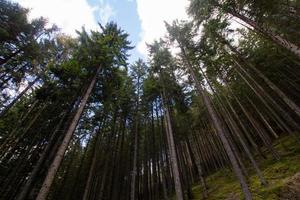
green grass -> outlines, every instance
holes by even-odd
[[[266,160],[259,158],[256,159],[259,163],[260,168],[265,178],[269,184],[267,187],[261,186],[260,182],[256,175],[254,170],[249,166],[248,170],[249,174],[249,184],[251,188],[251,191],[255,200],[274,200],[279,199],[278,197],[287,181],[295,174],[300,171],[300,145],[294,140],[290,137],[285,137],[277,141],[275,147],[278,151],[281,157],[280,161],[274,161],[269,154]],[[207,181],[209,188],[209,196],[207,200],[212,200],[225,199],[231,196],[236,196],[235,200],[236,199],[243,199],[239,184],[235,178],[232,172],[228,169],[223,169],[207,177]],[[202,199],[202,186],[196,184],[193,188],[194,199]]]

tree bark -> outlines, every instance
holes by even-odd
[[[265,81],[265,82],[280,98],[294,111],[300,118],[300,107],[293,101],[288,97],[287,97],[285,93],[281,90],[271,81],[259,70],[251,63],[247,62],[245,58],[238,52],[236,48],[235,48],[227,41],[224,38],[220,37],[220,38],[233,53],[237,56],[233,55],[234,59],[238,60],[244,63],[248,66]]]
[[[88,177],[86,182],[83,196],[82,200],[86,200],[88,199],[88,195],[92,184],[93,173],[96,165],[96,159],[98,154],[97,150],[98,144],[99,146],[99,141],[101,137],[100,136],[101,133],[100,132],[103,128],[104,127],[106,118],[105,117],[105,111],[103,115],[102,121],[99,126],[99,130],[96,131],[95,142],[93,149],[93,151],[92,156],[93,154],[91,165],[90,163]]]
[[[168,140],[169,149],[171,157],[171,163],[173,172],[173,176],[175,184],[175,189],[177,200],[184,200],[184,197],[183,190],[180,178],[179,164],[177,159],[175,143],[173,134],[173,130],[172,128],[170,115],[168,107],[168,105],[166,105],[164,95],[161,95],[164,109],[164,117],[166,132]]]
[[[85,94],[73,119],[70,125],[61,145],[58,150],[53,162],[52,163],[49,169],[46,177],[41,188],[37,197],[36,200],[45,200],[50,190],[50,188],[54,180],[57,171],[63,159],[66,150],[72,137],[85,106],[95,84],[97,79],[97,76],[99,72],[101,67],[99,66]]]
[[[39,77],[35,78],[32,82],[30,82],[24,90],[10,103],[6,106],[4,110],[0,113],[0,118],[4,116],[15,103],[22,97],[23,97],[24,94],[39,80]]]
[[[48,154],[53,146],[55,141],[56,136],[57,138],[57,133],[62,124],[64,119],[65,119],[66,113],[64,113],[62,117],[52,135],[49,141],[49,142],[44,150],[37,163],[30,175],[20,194],[18,195],[17,200],[24,200],[27,196],[28,194],[31,190],[38,175],[42,167],[44,162],[46,159],[48,155]]]
[[[130,198],[131,200],[135,200],[137,198],[135,197],[136,191],[135,189],[136,185],[137,165],[138,147],[139,126],[139,110],[140,92],[140,77],[138,73],[137,84],[137,94],[136,111],[137,109],[136,114],[134,136],[134,149],[133,162],[133,166],[131,184],[131,191]]]
[[[257,32],[261,34],[265,37],[269,39],[279,46],[280,46],[287,50],[293,54],[298,58],[300,58],[300,50],[299,46],[296,45],[278,35],[271,31],[258,25],[257,22],[256,22],[237,12],[231,9],[228,12],[228,13],[237,18],[241,20],[252,27]]]
[[[212,104],[209,98],[206,93],[201,86],[201,84],[197,78],[193,70],[193,68],[186,55],[185,50],[181,44],[181,50],[184,56],[184,58],[187,64],[188,70],[189,70],[193,80],[195,82],[197,90],[199,94],[202,98],[210,116],[214,126],[216,130],[219,135],[228,156],[232,165],[233,169],[234,172],[237,177],[238,178],[246,200],[252,200],[252,195],[249,189],[248,185],[236,158],[232,149],[230,146],[230,144],[225,135],[225,132],[220,120],[219,117],[214,109]]]

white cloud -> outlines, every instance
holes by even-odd
[[[14,0],[19,3],[23,6],[31,9],[29,17],[30,19],[35,18],[42,16],[49,19],[49,23],[53,23],[57,25],[65,33],[70,35],[75,36],[76,34],[75,30],[81,30],[82,25],[88,30],[97,30],[98,26],[95,18],[93,14],[96,11],[100,8],[90,6],[86,0]]]
[[[106,24],[110,19],[112,17],[116,15],[116,11],[114,10],[110,4],[104,2],[104,0],[100,0],[100,9],[99,7],[100,17],[101,23]]]
[[[141,39],[137,46],[139,52],[147,57],[147,52],[146,43],[151,43],[155,39],[157,39],[165,35],[166,31],[165,24],[164,26],[164,21],[171,23],[174,19],[184,20],[189,18],[186,13],[186,9],[189,4],[189,0],[136,0],[137,4],[137,9],[139,17],[141,21],[142,32],[140,36]]]

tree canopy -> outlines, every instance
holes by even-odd
[[[265,191],[274,183],[263,171],[261,164],[266,158],[277,164],[291,154],[291,149],[281,139],[287,137],[298,146],[300,141],[300,82],[299,2],[292,0],[279,0],[275,2],[268,0],[222,0],[191,0],[187,11],[190,16],[190,21],[175,20],[171,23],[165,23],[167,35],[148,44],[148,60],[139,59],[133,63],[128,63],[129,51],[134,48],[128,38],[129,34],[114,22],[99,25],[98,30],[88,31],[83,28],[77,31],[77,38],[60,33],[58,27],[47,28],[47,20],[43,18],[28,20],[28,9],[7,0],[0,0],[0,178],[0,199],[11,200],[39,199],[81,199],[85,200],[98,199],[146,199],[215,199],[212,178],[223,170],[232,169],[232,175],[240,187],[238,198],[249,200],[258,198],[249,174],[255,174],[260,184],[257,190]],[[201,195],[196,198],[193,189],[195,185],[200,185]],[[277,144],[282,146],[283,152],[278,151]]]

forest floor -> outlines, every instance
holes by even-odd
[[[283,137],[274,144],[274,146],[278,151],[281,157],[279,161],[276,161],[268,155],[268,159],[256,158],[264,176],[268,183],[267,187],[262,186],[259,181],[258,177],[257,177],[253,168],[248,167],[249,177],[249,183],[254,200],[300,200],[300,145],[290,137]],[[228,169],[224,169],[213,174],[207,177],[207,183],[209,188],[207,200],[236,200],[243,199],[239,184],[232,172]],[[202,193],[203,189],[201,185],[197,185],[192,188],[194,196],[194,199],[202,200]]]

